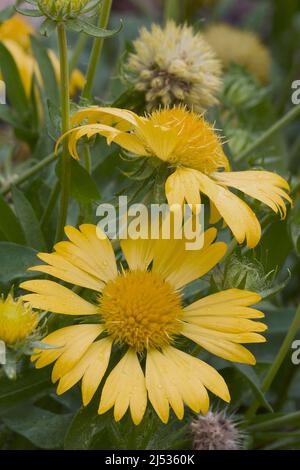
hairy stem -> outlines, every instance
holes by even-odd
[[[70,127],[70,111],[69,88],[69,70],[67,44],[67,38],[65,26],[63,23],[59,23],[57,27],[60,61],[60,68],[61,106],[62,134],[66,133]],[[61,194],[60,209],[56,232],[56,241],[62,240],[67,217],[70,188],[70,157],[68,149],[68,140],[64,138],[62,150],[61,183]]]

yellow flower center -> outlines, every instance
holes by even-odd
[[[6,300],[0,299],[0,339],[6,343],[12,345],[27,338],[37,325],[38,321],[38,315],[31,310],[30,307],[25,307],[23,303],[19,300],[15,301],[10,294]]]
[[[143,139],[150,152],[159,158],[175,165],[179,165],[194,169],[208,174],[221,168],[228,169],[228,161],[223,151],[220,138],[209,123],[201,116],[180,107],[153,112],[148,118],[144,129],[142,128],[139,137]]]
[[[182,313],[180,294],[174,290],[170,284],[154,273],[138,271],[126,272],[115,279],[107,283],[99,300],[100,304],[100,313],[107,331],[119,344],[127,344],[139,352],[152,347],[161,348],[169,344],[175,335],[180,333]]]

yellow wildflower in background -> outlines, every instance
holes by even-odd
[[[221,66],[213,51],[200,34],[194,32],[192,28],[185,25],[178,26],[170,20],[163,29],[158,25],[152,25],[151,30],[141,28],[139,37],[133,43],[135,51],[129,55],[125,68],[128,73],[128,80],[134,83],[136,89],[145,93],[145,97],[148,109],[156,108],[162,105],[169,105],[183,103],[197,111],[203,111],[218,102],[216,96],[221,86]]]
[[[204,33],[204,37],[216,53],[225,68],[226,68],[232,63],[241,65],[252,74],[263,84],[269,83],[270,77],[272,59],[269,50],[263,45],[260,39],[254,32],[241,30],[224,23],[209,26]]]
[[[39,67],[33,55],[29,51],[25,51],[15,42],[11,40],[3,40],[2,42],[11,54],[16,64],[27,96],[31,94],[34,75],[35,75],[40,85],[42,85],[42,79]],[[77,69],[72,72],[70,79],[70,97],[74,96],[77,92],[83,88],[85,79],[80,70]],[[60,66],[58,58],[53,50],[49,49],[48,54],[52,64],[58,84],[60,80]],[[1,78],[1,64],[0,66],[0,80]]]
[[[211,200],[211,223],[216,223],[222,216],[240,244],[246,240],[249,247],[254,248],[261,238],[261,228],[259,222],[251,208],[236,195],[229,191],[228,187],[234,188],[262,202],[284,218],[286,214],[285,200],[291,202],[287,192],[290,186],[282,177],[272,172],[257,170],[233,172],[229,171],[229,163],[224,153],[219,137],[209,123],[201,116],[182,108],[163,109],[144,117],[139,116],[132,112],[116,108],[92,107],[76,112],[73,117],[73,126],[86,123],[69,131],[69,151],[74,158],[79,158],[76,147],[77,141],[84,136],[91,137],[97,134],[107,137],[108,143],[114,142],[138,157],[155,157],[167,163],[172,173],[166,180],[165,189],[166,197],[170,205],[187,203],[193,205],[201,203],[200,193],[204,194]]]
[[[176,340],[181,337],[187,338],[210,352],[227,360],[250,364],[255,364],[255,357],[240,343],[253,343],[266,341],[259,333],[266,329],[265,324],[251,320],[263,317],[263,313],[249,307],[261,300],[258,294],[237,289],[231,289],[205,297],[187,306],[183,306],[183,290],[186,285],[209,272],[223,258],[227,246],[221,242],[214,242],[216,231],[213,227],[204,233],[204,247],[198,251],[185,251],[185,240],[121,240],[120,244],[129,268],[122,267],[119,273],[111,243],[94,225],[84,224],[78,230],[69,226],[64,229],[69,240],[55,244],[55,252],[51,254],[40,253],[39,258],[47,264],[30,268],[45,273],[72,284],[94,291],[93,302],[87,301],[70,289],[50,280],[33,280],[22,283],[21,287],[33,292],[22,297],[36,308],[60,314],[90,316],[90,322],[66,327],[56,331],[43,339],[43,343],[58,347],[54,349],[36,349],[32,358],[38,369],[55,362],[52,374],[53,381],[58,383],[57,394],[64,393],[82,379],[82,394],[84,406],[88,404],[94,395],[107,370],[113,345],[121,347],[124,354],[105,380],[100,400],[99,413],[104,413],[114,406],[114,416],[117,421],[121,419],[129,408],[135,425],[141,422],[147,406],[147,397],[161,420],[167,424],[170,406],[180,420],[184,416],[184,403],[196,412],[208,413],[209,405],[208,390],[228,402],[230,398],[225,381],[215,369],[203,361],[180,350]]]
[[[32,310],[29,304],[25,305],[20,298],[15,300],[10,293],[5,300],[2,296],[0,299],[0,340],[5,342],[7,345],[12,346],[27,339],[36,328],[39,320],[38,315]]]
[[[33,27],[19,15],[14,15],[14,16],[0,24],[0,42],[4,40],[12,40],[25,50],[30,47],[30,35],[34,35],[35,31]]]

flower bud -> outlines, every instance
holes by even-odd
[[[38,6],[40,10],[45,16],[54,20],[63,20],[74,17],[78,16],[80,13],[89,2],[89,0],[38,0]]]

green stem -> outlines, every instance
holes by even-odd
[[[99,60],[102,51],[104,40],[104,38],[95,38],[89,62],[88,67],[86,78],[86,82],[83,90],[82,97],[86,99],[90,99],[97,68],[97,64]],[[98,25],[99,28],[106,28],[108,23],[109,18],[112,4],[112,0],[103,0],[99,16]]]
[[[296,311],[295,316],[291,324],[286,336],[276,357],[265,377],[262,383],[261,389],[263,393],[266,393],[269,389],[279,370],[290,348],[290,346],[298,331],[300,326],[300,304]],[[259,404],[255,399],[252,404],[249,408],[245,416],[246,420],[250,420],[254,417],[259,406]]]
[[[21,184],[31,177],[37,174],[38,173],[57,158],[55,154],[53,152],[35,165],[33,166],[22,174],[20,175],[12,181],[7,184],[0,189],[0,194],[3,195],[7,194],[11,189],[13,186],[17,186]]]
[[[169,20],[179,21],[180,17],[180,5],[178,0],[165,0],[164,17],[166,22]]]
[[[242,160],[267,141],[275,134],[285,127],[300,115],[300,105],[297,105],[290,110],[287,114],[280,119],[272,126],[265,132],[243,152],[234,160],[236,161],[240,161]]]
[[[62,134],[64,134],[70,129],[70,111],[69,88],[69,70],[68,61],[67,38],[66,31],[64,23],[59,23],[57,27],[60,59],[60,68],[61,106]],[[70,188],[70,157],[68,149],[68,142],[65,138],[63,142],[62,152],[61,185],[61,195],[60,210],[56,233],[56,241],[63,239],[64,227],[66,223],[68,208]]]
[[[300,421],[300,411],[290,413],[280,417],[261,422],[251,426],[247,427],[247,431],[255,432],[259,431],[263,431],[270,428],[272,429],[283,426],[296,423],[297,425]]]

